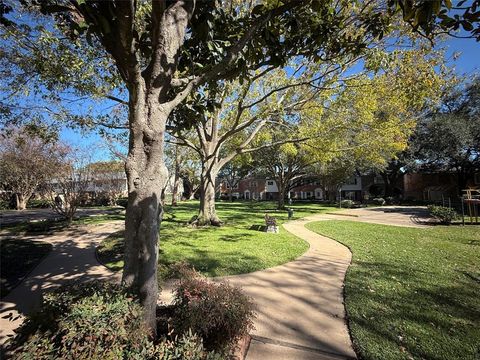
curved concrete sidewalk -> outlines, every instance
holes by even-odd
[[[231,283],[241,287],[257,304],[258,317],[255,322],[256,329],[252,334],[252,339],[246,360],[317,359],[352,359],[357,357],[352,347],[346,323],[343,299],[343,285],[345,274],[351,260],[351,254],[348,248],[333,240],[314,233],[304,227],[306,223],[323,219],[321,214],[283,224],[283,228],[310,243],[310,249],[301,257],[287,264],[265,270],[238,276],[226,277]]]
[[[95,249],[103,238],[122,228],[123,221],[93,226],[80,226],[49,236],[33,235],[24,239],[47,241],[53,245],[53,249],[41,263],[15,288],[0,302],[0,344],[3,344],[24,319],[23,315],[33,310],[41,304],[42,294],[45,290],[59,286],[67,281],[75,279],[80,281],[98,279],[116,279],[119,275],[112,272],[98,262],[95,255]],[[6,233],[1,237],[9,237]]]
[[[349,249],[332,239],[320,235],[305,228],[305,224],[316,221],[329,220],[348,220],[397,226],[418,227],[426,227],[429,219],[426,209],[418,207],[391,207],[344,210],[341,215],[318,214],[284,224],[283,228],[311,244],[309,250],[301,257],[291,262],[274,268],[238,276],[227,277],[230,282],[242,287],[244,291],[254,299],[258,307],[258,317],[255,322],[256,329],[252,335],[252,341],[247,356],[247,360],[280,360],[347,359],[356,358],[346,323],[343,296],[344,277],[351,260],[351,254]]]

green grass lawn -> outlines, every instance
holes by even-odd
[[[281,228],[279,234],[266,233],[261,230],[265,224],[264,219],[265,212],[276,218],[280,224],[288,219],[287,211],[275,211],[275,202],[219,202],[216,207],[220,217],[226,224],[220,228],[213,227],[195,228],[187,226],[188,222],[197,211],[198,207],[198,201],[181,202],[178,207],[167,207],[161,227],[160,234],[160,262],[162,269],[162,277],[169,271],[163,266],[186,260],[198,270],[208,276],[220,276],[245,273],[267,268],[288,262],[303,254],[308,249],[308,244]],[[117,233],[106,239],[98,249],[99,258],[109,267],[116,270],[122,269],[123,263],[123,233]],[[294,218],[303,217],[314,213],[325,212],[333,209],[316,204],[293,204]]]
[[[345,300],[353,342],[358,354],[364,359],[438,359],[453,360],[480,359],[480,226],[439,226],[429,229],[416,229],[343,221],[324,221],[306,225],[309,229],[335,239],[349,247],[353,254],[352,264],[347,272],[345,288]]]
[[[52,246],[46,242],[26,240],[4,239],[0,241],[0,296],[3,297],[7,295],[51,250]]]

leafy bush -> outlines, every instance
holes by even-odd
[[[49,208],[51,204],[50,203],[48,200],[36,199],[30,199],[27,203],[27,208]]]
[[[458,215],[454,209],[447,207],[431,205],[427,207],[429,211],[431,216],[437,219],[443,224],[451,224],[452,221],[458,218]]]
[[[190,331],[187,332],[179,337],[177,337],[173,340],[170,340],[163,338],[158,345],[156,345],[152,353],[151,359],[160,360],[221,360],[225,359],[225,355],[214,352],[207,352],[204,348],[202,338]]]
[[[122,198],[120,198],[116,200],[116,205],[126,208],[127,208],[128,202],[128,198],[124,197]]]
[[[176,359],[201,360],[221,359],[219,354],[206,352],[200,337],[189,332],[169,340],[165,335],[156,344],[150,340],[148,332],[143,325],[142,307],[135,299],[116,285],[92,282],[80,285],[70,284],[45,295],[43,307],[41,311],[28,317],[12,344],[13,358],[19,360],[42,359],[95,359],[172,360]]]
[[[381,198],[374,198],[373,200],[372,198],[372,203],[379,206],[384,206],[386,202],[385,199]]]
[[[152,347],[148,339],[148,333],[143,326],[141,306],[118,286],[94,282],[81,285],[70,284],[45,295],[41,311],[29,317],[14,341],[14,359],[39,359],[62,358],[93,359],[119,359],[123,358],[136,359],[146,358]]]
[[[342,200],[340,203],[341,207],[344,208],[353,208],[354,206],[354,201],[346,199],[347,200]]]
[[[203,339],[206,349],[213,350],[224,350],[235,341],[253,329],[254,307],[252,301],[237,288],[232,286],[225,282],[216,284],[209,281],[192,270],[187,270],[182,273],[183,278],[179,282],[175,290],[174,299],[174,318],[173,322],[174,330],[180,333],[185,333],[190,330],[200,335]]]
[[[0,200],[0,210],[7,210],[11,208],[9,203],[8,201]]]

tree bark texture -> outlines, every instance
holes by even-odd
[[[144,307],[146,323],[155,335],[156,323],[156,311],[158,292],[157,273],[158,251],[158,241],[162,210],[161,196],[168,177],[168,172],[163,159],[165,126],[168,114],[162,111],[160,105],[156,99],[149,98],[148,93],[142,84],[138,84],[130,89],[130,134],[129,151],[126,166],[126,170],[129,190],[125,224],[125,263],[123,273],[122,283],[137,292]]]
[[[17,193],[15,197],[16,199],[16,209],[19,210],[25,210],[29,196],[27,195],[26,197],[25,195],[21,193]]]
[[[187,94],[181,94],[172,100],[169,94],[172,79],[176,69],[180,49],[184,42],[186,29],[195,5],[194,1],[176,1],[166,8],[164,2],[152,2],[152,52],[147,67],[143,69],[140,60],[134,32],[135,2],[118,2],[118,30],[114,34],[118,34],[118,38],[103,39],[107,49],[114,57],[120,72],[127,86],[129,94],[129,149],[126,164],[126,170],[128,186],[128,203],[125,222],[125,251],[122,284],[138,294],[144,310],[145,324],[156,338],[156,311],[158,295],[157,270],[158,262],[159,232],[162,214],[162,192],[168,179],[168,172],[164,160],[164,142],[166,123],[171,112]]]
[[[285,195],[286,189],[285,184],[281,183],[279,186],[279,196],[277,206],[279,210],[281,210],[285,208]]]
[[[211,225],[216,226],[221,226],[222,222],[218,216],[216,212],[215,203],[215,181],[218,174],[218,171],[215,166],[209,166],[211,162],[208,162],[203,165],[202,169],[200,191],[200,204],[198,216],[196,220],[196,225],[201,226]]]

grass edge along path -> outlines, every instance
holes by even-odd
[[[320,234],[335,239],[352,250],[352,263],[347,272],[345,283],[345,303],[353,344],[360,358],[369,360],[378,359],[430,359],[480,359],[480,227],[439,226],[428,229],[405,228],[340,220],[308,223],[306,227]]]
[[[220,217],[226,224],[222,227],[191,228],[187,225],[192,216],[196,213],[198,205],[197,201],[182,202],[178,207],[167,207],[160,231],[160,256],[159,260],[160,276],[164,278],[169,276],[169,265],[176,262],[185,261],[193,266],[203,274],[211,277],[243,274],[276,266],[292,261],[305,253],[309,246],[305,241],[289,233],[281,225],[279,234],[266,233],[262,231],[265,225],[264,218],[265,212],[276,218],[279,225],[288,220],[288,211],[276,211],[274,202],[218,202],[217,211]],[[120,270],[123,266],[123,235],[120,231],[105,239],[97,249],[97,257],[104,265],[113,270]],[[294,210],[294,219],[331,210],[333,208],[315,204],[298,203],[291,206]]]

